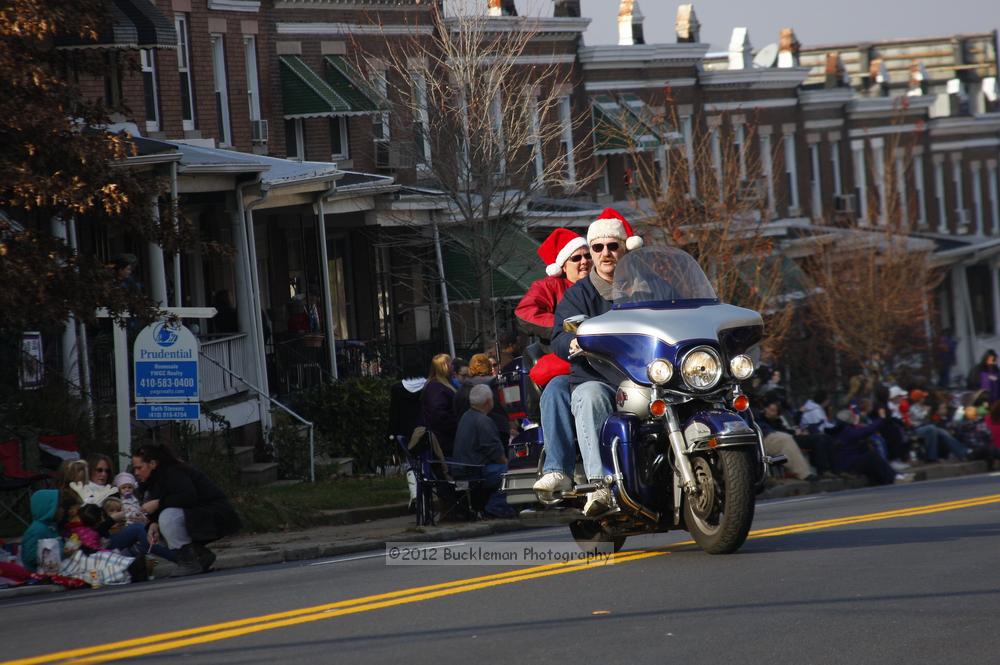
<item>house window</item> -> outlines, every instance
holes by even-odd
[[[810,188],[811,210],[813,219],[818,220],[822,218],[822,193],[820,163],[820,145],[817,141],[809,144],[810,158]]]
[[[853,159],[855,190],[859,213],[859,223],[867,225],[868,209],[866,178],[865,145],[864,140],[854,140],[851,144]]]
[[[540,186],[543,180],[544,168],[544,160],[540,137],[540,123],[538,107],[538,96],[533,94],[526,97],[527,103],[529,106],[528,113],[531,126],[531,133],[528,139],[528,144],[532,152],[532,183],[535,187]]]
[[[286,119],[285,126],[286,154],[288,158],[303,160],[305,157],[305,131],[302,119]]]
[[[681,121],[682,129],[685,147],[685,154],[687,165],[689,192],[689,196],[697,196],[697,181],[694,150],[694,143],[692,119],[691,116],[682,116]]]
[[[605,196],[610,195],[611,191],[610,192],[609,170],[608,161],[606,158],[601,161],[599,176],[597,180],[597,194],[600,196]]]
[[[724,190],[723,171],[720,128],[716,121],[710,127],[709,131],[712,166],[716,176],[717,192],[718,199],[721,203],[724,199]]]
[[[104,77],[104,100],[106,105],[110,108],[114,109],[120,107],[122,99],[122,89],[120,72],[117,52],[111,51],[105,57],[106,63]]]
[[[885,147],[883,139],[879,138],[875,138],[870,140],[874,164],[874,173],[873,184],[876,190],[877,196],[875,199],[879,207],[878,214],[879,223],[883,225],[887,224],[887,205],[885,155],[884,152]]]
[[[840,146],[839,140],[830,142],[830,151],[831,167],[833,172],[834,186],[834,194],[838,196],[843,194],[841,175]]]
[[[764,176],[766,180],[767,194],[768,212],[773,216],[776,212],[773,166],[773,158],[771,146],[771,136],[769,131],[765,132],[761,127],[760,136],[760,152],[763,165]]]
[[[938,232],[943,233],[947,233],[948,229],[944,184],[943,155],[933,155],[934,180],[936,205],[938,214]]]
[[[745,147],[745,127],[743,122],[734,122],[734,130],[733,147],[738,159],[739,173],[740,182],[747,181],[747,173]]]
[[[499,92],[493,99],[491,103],[490,109],[492,124],[494,135],[493,139],[497,163],[495,165],[495,175],[502,180],[506,173],[507,164],[505,148],[505,138],[503,124],[503,116],[502,101]]]
[[[258,69],[257,64],[256,41],[255,36],[244,36],[244,52],[250,120],[255,121],[261,119],[260,95]]]
[[[182,124],[184,130],[190,131],[195,129],[195,119],[193,101],[193,92],[190,68],[190,54],[188,36],[188,25],[187,16],[178,13],[175,17],[175,29],[177,36],[177,58],[180,83]]]
[[[972,311],[972,316],[976,334],[991,337],[994,333],[994,322],[992,288],[993,284],[989,266],[981,264],[966,267],[966,278]]]
[[[918,214],[917,223],[919,227],[926,228],[927,224],[925,180],[924,171],[924,163],[922,154],[915,154],[913,160],[913,164],[914,182],[917,196]]]
[[[390,117],[388,112],[381,112],[372,116],[373,122],[373,134],[375,145],[376,167],[388,167],[390,160],[389,154],[390,128]],[[383,100],[387,99],[388,89],[386,70],[377,70],[372,72],[375,88]]]
[[[331,160],[345,160],[349,159],[349,146],[348,117],[338,116],[330,118],[329,126],[331,146]]]
[[[155,51],[149,49],[140,49],[140,64],[144,86],[146,130],[152,132],[159,131],[160,127],[158,81],[156,69]]]
[[[560,125],[562,129],[560,144],[560,155],[564,160],[564,172],[566,185],[571,188],[576,186],[576,170],[574,150],[572,114],[569,95],[559,98],[558,107]]]
[[[795,131],[786,131],[783,136],[784,144],[784,156],[786,180],[786,184],[788,192],[788,202],[789,208],[787,213],[791,216],[798,216],[800,205],[799,197],[796,152]]]
[[[416,163],[427,168],[431,168],[431,142],[428,128],[429,120],[426,80],[422,74],[414,73],[413,78],[415,108],[413,128],[416,157]]]
[[[232,145],[232,138],[228,100],[226,72],[225,45],[223,35],[211,35],[212,58],[215,99],[219,140],[222,145]]]

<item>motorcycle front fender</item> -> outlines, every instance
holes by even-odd
[[[682,428],[687,445],[687,452],[691,453],[703,450],[742,446],[757,446],[759,441],[758,433],[754,424],[735,412],[718,409],[707,409],[695,413],[683,423]]]

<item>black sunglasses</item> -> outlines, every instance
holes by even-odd
[[[571,256],[568,260],[571,262],[576,263],[580,262],[583,259],[591,260],[591,253],[583,253],[585,254]]]
[[[621,247],[620,243],[616,242],[606,243],[608,244],[599,243],[595,243],[591,245],[591,250],[595,253],[600,254],[606,247],[608,251],[613,252],[617,251]]]
[[[110,473],[110,469],[109,468],[101,467],[96,467],[94,472],[103,473]]]

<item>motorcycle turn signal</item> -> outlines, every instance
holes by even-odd
[[[741,412],[746,411],[749,407],[749,399],[746,395],[742,394],[737,394],[733,400],[732,406],[736,411]]]
[[[652,401],[649,408],[652,416],[658,418],[662,417],[665,415],[667,407],[666,401],[661,399],[657,399]]]

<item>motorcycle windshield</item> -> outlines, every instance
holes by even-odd
[[[613,309],[687,307],[718,303],[717,296],[712,285],[698,263],[687,253],[677,248],[660,246],[642,248],[627,253],[616,265],[612,289]]]

